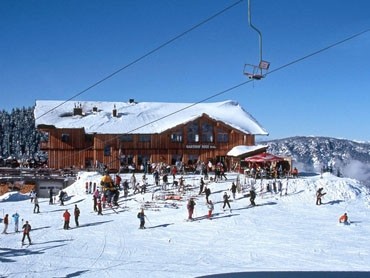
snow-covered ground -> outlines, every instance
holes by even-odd
[[[108,208],[103,210],[102,217],[93,211],[92,195],[85,193],[85,181],[100,183],[101,176],[95,173],[79,173],[79,179],[66,190],[71,198],[65,202],[65,206],[49,205],[48,199],[40,199],[40,214],[33,214],[33,206],[28,197],[17,194],[7,194],[0,199],[1,219],[5,213],[11,215],[18,211],[21,219],[29,221],[32,227],[31,238],[34,244],[21,246],[21,233],[14,233],[12,218],[8,230],[9,234],[0,234],[0,277],[193,277],[219,274],[223,277],[258,277],[250,275],[263,272],[324,271],[329,278],[331,271],[358,271],[365,272],[370,271],[370,224],[369,220],[370,204],[369,191],[356,180],[335,177],[329,174],[304,176],[297,179],[283,180],[283,194],[265,192],[265,186],[268,180],[263,181],[263,191],[259,179],[255,185],[257,190],[256,207],[249,207],[249,199],[242,193],[237,193],[236,200],[231,202],[232,212],[222,210],[222,195],[226,191],[231,195],[229,189],[237,174],[227,173],[228,180],[216,183],[208,182],[212,192],[210,199],[216,203],[212,220],[205,218],[207,211],[204,195],[198,196],[200,175],[184,175],[189,189],[180,201],[155,200],[165,195],[159,190],[153,196],[154,186],[150,185],[146,194],[133,195],[131,189],[127,200],[121,195],[119,201],[120,207],[115,210]],[[72,214],[75,203],[81,208],[80,227],[75,228],[73,216],[70,230],[64,230],[62,214],[67,208]],[[195,222],[184,221],[187,217],[186,202],[191,195],[196,197]],[[145,231],[139,228],[138,210],[145,205],[147,218]],[[321,186],[326,193],[321,206],[315,206],[315,191]],[[338,223],[338,217],[345,212],[349,214],[351,225],[346,226]],[[242,178],[241,183],[246,186],[252,182]],[[121,174],[123,179],[130,179],[130,174]],[[149,176],[149,184],[153,184],[153,176]],[[137,179],[141,181],[141,174],[136,174]],[[365,273],[355,273],[354,278]]]

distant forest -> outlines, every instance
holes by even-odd
[[[11,163],[10,161],[27,162],[36,163],[40,160],[45,160],[45,157],[39,151],[40,133],[35,129],[34,107],[24,108],[15,108],[10,113],[4,110],[0,112],[0,166],[16,166],[14,165],[3,165]]]

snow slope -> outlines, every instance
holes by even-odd
[[[127,200],[120,196],[119,203],[121,207],[114,211],[108,208],[103,211],[103,217],[93,212],[92,195],[85,194],[85,181],[91,181],[99,183],[101,176],[95,173],[81,172],[77,181],[66,190],[71,197],[63,206],[49,205],[47,199],[40,199],[41,214],[33,214],[33,206],[28,199],[18,194],[9,194],[2,197],[0,204],[1,213],[7,213],[11,216],[17,210],[23,220],[28,220],[33,228],[31,235],[34,245],[21,247],[21,234],[15,234],[12,223],[8,227],[8,235],[0,234],[0,277],[192,277],[221,274],[225,277],[235,277],[239,273],[242,277],[266,271],[294,273],[294,271],[322,271],[326,272],[359,271],[354,277],[370,274],[370,257],[368,239],[370,232],[369,216],[370,206],[369,191],[356,180],[335,177],[329,174],[304,176],[297,179],[283,180],[282,195],[265,191],[267,181],[257,180],[255,186],[258,194],[256,199],[257,207],[248,207],[250,200],[241,193],[237,193],[236,200],[231,202],[232,212],[222,210],[222,196],[236,178],[236,173],[228,173],[228,180],[216,183],[209,183],[212,193],[210,198],[216,203],[213,220],[204,217],[207,212],[204,195],[197,196],[199,188],[199,175],[184,175],[189,188],[181,201],[154,200],[165,193],[158,191],[153,195],[154,185],[149,186],[149,193],[132,195],[132,189]],[[65,209],[73,210],[75,203],[81,208],[80,227],[76,229],[72,217],[71,230],[64,230],[62,216]],[[184,221],[187,217],[186,200],[191,196],[196,196],[195,218],[193,222]],[[145,230],[138,229],[139,223],[136,214],[144,203],[148,219]],[[315,190],[322,186],[326,193],[321,206],[315,206]],[[338,217],[346,210],[352,223],[348,226],[338,224]],[[247,187],[254,181],[242,178],[241,182],[247,193]],[[164,206],[176,202],[178,209]],[[122,179],[130,179],[130,174],[122,174]],[[149,184],[153,184],[152,176],[148,176]],[[137,179],[141,181],[141,174],[136,174]]]

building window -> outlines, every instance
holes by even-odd
[[[202,142],[205,143],[210,143],[214,141],[213,132],[213,126],[211,124],[207,123],[202,123]]]
[[[222,143],[228,143],[229,141],[229,137],[228,133],[222,130],[218,130],[217,137],[217,142]]]
[[[182,131],[177,131],[171,134],[171,142],[182,142],[183,140],[183,136]]]
[[[187,139],[188,143],[192,143],[199,142],[199,124],[196,122],[191,122],[193,123],[189,123],[187,127]]]
[[[69,142],[69,134],[62,134],[61,137],[61,141],[64,142]]]
[[[121,166],[124,166],[133,164],[133,160],[134,156],[132,155],[121,155],[120,160],[120,161]]]
[[[111,146],[109,145],[105,145],[104,148],[104,156],[110,156],[111,154]]]
[[[148,134],[140,134],[139,137],[139,142],[150,142],[151,140],[151,136]]]
[[[124,134],[120,136],[120,141],[123,142],[133,142],[133,135],[131,134]]]

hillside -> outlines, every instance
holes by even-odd
[[[33,228],[31,235],[34,245],[21,247],[21,234],[0,234],[0,277],[194,277],[221,273],[226,277],[233,277],[237,273],[261,271],[349,271],[370,271],[369,263],[370,259],[367,242],[370,231],[369,214],[370,205],[369,190],[356,180],[337,177],[328,173],[307,175],[296,179],[282,180],[282,192],[266,192],[266,185],[273,181],[241,179],[244,189],[231,203],[232,211],[222,209],[222,195],[237,178],[235,173],[227,173],[228,180],[216,183],[209,183],[212,193],[210,198],[216,203],[212,220],[206,218],[207,211],[204,196],[197,196],[200,176],[190,175],[184,177],[188,188],[181,201],[161,201],[161,197],[177,190],[170,188],[165,192],[155,189],[152,176],[148,176],[148,193],[132,195],[132,190],[127,198],[119,197],[120,207],[104,209],[102,217],[92,210],[92,195],[85,193],[85,183],[90,181],[99,183],[101,176],[95,173],[79,173],[79,179],[66,190],[70,198],[64,206],[49,205],[47,198],[40,201],[41,214],[32,214],[33,206],[27,196],[16,194],[7,194],[0,202],[1,210],[11,215],[17,210],[23,220],[29,220]],[[63,230],[62,215],[65,209],[73,210],[75,203],[81,208],[80,227],[76,228],[72,219],[71,230]],[[186,202],[190,196],[195,196],[195,222],[184,221],[187,217]],[[245,196],[251,183],[255,186],[257,194],[256,207],[250,207],[249,199]],[[147,218],[145,231],[138,229],[139,222],[136,216],[141,207],[145,208]],[[326,193],[321,206],[315,206],[315,191],[322,186]],[[352,225],[346,226],[338,225],[338,218],[347,210]],[[121,177],[128,180],[131,175],[125,174]],[[14,232],[12,223],[8,230]],[[365,277],[357,273],[355,277]]]
[[[348,177],[355,178],[369,185],[370,175],[370,143],[353,141],[344,139],[339,139],[327,137],[310,137],[299,136],[268,141],[262,142],[269,146],[268,151],[274,154],[289,156],[293,157],[294,163],[301,171],[310,172],[320,172],[323,167],[332,167],[334,174],[338,174]]]

